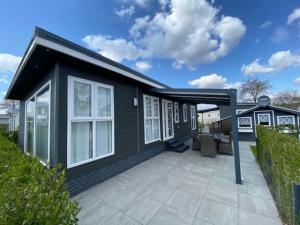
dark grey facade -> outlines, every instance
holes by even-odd
[[[31,55],[29,60],[25,65],[22,72],[22,76],[13,81],[14,91],[9,91],[8,98],[19,99],[21,104],[20,115],[20,133],[19,143],[21,148],[24,149],[25,125],[25,103],[34,93],[50,81],[51,85],[50,124],[50,161],[49,165],[54,166],[60,164],[66,169],[68,187],[72,195],[76,194],[141,162],[165,150],[165,143],[162,139],[162,99],[170,100],[179,103],[179,123],[174,123],[174,139],[185,141],[191,136],[191,122],[190,105],[196,106],[195,102],[184,101],[180,99],[170,97],[166,95],[158,93],[153,93],[153,87],[159,86],[166,87],[160,83],[136,74],[137,78],[133,79],[125,76],[121,76],[117,72],[98,66],[83,61],[48,49],[38,45],[35,50]],[[68,77],[70,76],[108,85],[114,86],[114,144],[115,146],[113,155],[89,162],[70,168],[67,163],[68,133]],[[144,131],[144,116],[143,95],[145,94],[159,98],[160,114],[160,122],[161,140],[149,144],[145,144]],[[187,104],[187,121],[183,122],[183,104]],[[138,105],[134,106],[133,101],[134,97],[138,99]],[[151,85],[147,84],[148,81],[155,84]],[[138,78],[141,78],[144,82],[140,82]],[[132,72],[129,68],[127,72]]]

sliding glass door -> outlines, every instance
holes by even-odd
[[[172,101],[164,100],[162,100],[162,105],[163,123],[163,136],[164,140],[168,140],[169,139],[174,138],[174,133],[173,116],[173,105]]]

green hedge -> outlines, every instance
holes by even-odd
[[[69,196],[65,186],[65,171],[58,168],[48,169],[41,164],[37,158],[23,154],[18,148],[16,144],[3,135],[0,135],[0,225],[15,225],[19,224],[26,225],[64,225],[77,224],[77,215],[79,211],[78,203],[70,200]]]
[[[293,183],[300,183],[300,143],[298,139],[293,136],[281,133],[274,129],[257,126],[257,159],[261,167],[278,207],[283,220],[288,224],[293,224]]]

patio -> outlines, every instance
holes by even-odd
[[[216,158],[205,158],[200,156],[200,152],[189,150],[183,153],[164,152],[130,169],[123,173],[76,196],[82,208],[79,217],[79,224],[84,225],[92,224],[127,225],[147,224],[152,225],[264,225],[278,225],[282,224],[279,218],[274,202],[265,182],[262,174],[250,150],[249,143],[240,142],[240,156],[242,175],[244,179],[244,185],[235,184],[234,161],[233,156],[220,155]]]

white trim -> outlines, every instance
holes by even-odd
[[[49,166],[50,164],[50,135],[51,111],[51,97],[52,93],[51,88],[51,80],[50,80],[47,82],[40,88],[31,96],[25,101],[25,111],[24,109],[25,114],[24,123],[24,152],[29,155],[30,155],[27,150],[27,104],[30,100],[34,99],[34,109],[33,128],[33,150],[32,155],[35,156],[36,156],[36,145],[35,147],[36,141],[36,128],[35,130],[36,124],[36,99],[38,94],[42,91],[48,86],[49,86],[49,107],[48,114],[49,112],[48,125],[48,163],[40,159],[38,160],[45,166]]]
[[[248,109],[237,109],[236,112],[236,114],[242,113],[243,112],[247,110]]]
[[[67,168],[71,168],[97,160],[110,156],[115,155],[115,136],[114,105],[114,87],[112,86],[84,79],[75,77],[69,75],[68,78],[68,117],[67,140]],[[71,126],[72,122],[92,122],[92,138],[93,136],[92,144],[93,154],[92,158],[71,164]],[[74,100],[73,91],[74,81],[85,83],[91,85],[91,117],[74,117],[73,113],[74,111]],[[96,156],[96,123],[100,121],[111,121],[112,131],[111,137],[112,141],[111,146],[111,152],[100,156]],[[97,86],[107,88],[111,90],[111,117],[99,117],[96,115],[97,111],[96,105],[97,95]]]
[[[252,128],[252,117],[244,117],[240,116],[242,117],[237,117],[238,121],[238,128],[241,129],[247,129]],[[239,119],[241,118],[250,118],[250,127],[240,127],[240,123]]]
[[[244,129],[243,127],[243,129],[239,128],[238,131],[240,133],[253,133],[253,129],[247,129],[249,128]]]
[[[192,105],[190,107],[191,124],[191,130],[195,130],[197,128],[197,124],[195,123],[197,123],[196,114],[196,107]],[[193,115],[194,113],[194,117]]]
[[[295,116],[293,115],[279,115],[281,116],[277,116],[277,124],[278,126],[283,125],[287,125],[285,124],[279,124],[279,119],[283,117],[292,117],[293,119],[293,124],[291,124],[295,126]]]
[[[187,104],[185,104],[187,103],[183,104],[183,122],[187,122]]]
[[[161,141],[161,136],[160,119],[160,102],[158,97],[151,96],[149,95],[143,94],[143,100],[144,122],[144,143],[147,144],[152,143],[157,141]],[[152,140],[150,141],[146,141],[146,119],[151,119],[152,127]],[[154,119],[158,119],[159,121],[159,137],[156,139],[154,139],[153,130],[153,121]],[[145,99],[148,98],[151,100],[151,112],[152,116],[146,118],[146,108]],[[154,115],[153,113],[154,109],[153,100],[157,100],[158,102],[158,117],[154,117]]]
[[[174,126],[173,109],[173,102],[169,100],[163,99],[162,100],[162,111],[163,127],[163,139],[164,141],[174,138],[174,134],[175,134],[174,130]],[[165,131],[165,129],[166,123],[165,125],[166,120],[165,116],[166,110],[165,105],[166,107],[166,103],[170,103],[172,104],[171,107],[172,113],[171,111],[172,120],[171,118],[172,123],[171,123],[173,134],[169,136],[168,137]]]
[[[174,102],[174,119],[175,123],[179,123],[180,118],[179,117],[179,103],[178,102]]]
[[[269,113],[260,113],[262,114],[257,114],[257,116],[258,124],[261,125],[261,124],[260,123],[260,116],[268,116],[269,124],[270,125],[262,125],[263,126],[271,127],[272,125],[271,118]]]
[[[122,69],[113,66],[98,59],[96,59],[80,52],[64,46],[39,37],[36,37],[34,41],[36,43],[35,44],[43,46],[57,51],[79,59],[84,61],[107,69],[123,75],[130,78],[141,82],[147,84],[156,88],[166,88],[163,86],[155,83],[140,77],[134,74]]]

